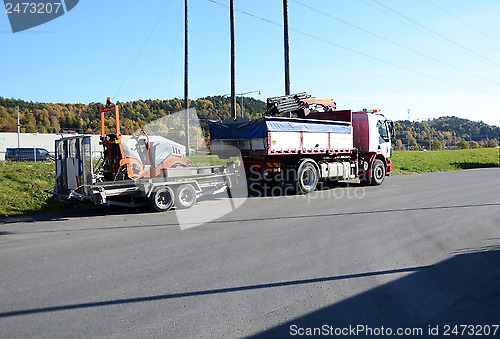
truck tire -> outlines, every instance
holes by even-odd
[[[372,172],[371,185],[376,186],[380,185],[383,183],[385,176],[385,166],[383,162],[379,159],[375,159],[373,166]]]
[[[188,209],[192,207],[195,203],[197,198],[196,192],[193,186],[189,184],[183,184],[176,189],[175,194],[175,200],[174,204],[176,208],[181,209]]]
[[[174,201],[174,195],[172,189],[169,187],[160,187],[151,194],[149,198],[149,204],[152,210],[159,212],[167,211],[171,209],[173,205]]]
[[[316,189],[318,181],[318,173],[315,167],[311,162],[307,161],[302,163],[299,167],[297,172],[296,189],[296,194],[308,194]]]

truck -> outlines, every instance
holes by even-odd
[[[133,207],[149,205],[153,211],[166,211],[172,208],[187,209],[193,206],[200,197],[223,192],[230,189],[235,181],[237,166],[230,162],[222,166],[210,166],[188,167],[184,146],[158,136],[150,137],[143,129],[133,135],[131,145],[123,142],[123,137],[120,132],[119,108],[108,98],[105,106],[101,108],[101,128],[100,143],[103,147],[102,156],[96,162],[92,155],[92,135],[79,135],[61,138],[55,142],[55,186],[47,191],[59,200],[72,200],[89,201],[97,205],[115,205]],[[110,112],[114,113],[116,133],[105,133],[105,115]]]
[[[391,175],[391,136],[394,132],[393,123],[377,110],[366,110],[356,111],[336,109],[336,103],[329,99],[315,99],[305,92],[270,98],[267,101],[267,112],[263,118],[252,120],[242,118],[210,121],[211,153],[223,158],[233,155],[237,152],[241,152],[247,178],[250,185],[259,185],[263,183],[281,186],[287,191],[291,187],[295,193],[304,194],[314,191],[320,181],[336,181],[358,179],[364,184],[381,185],[385,177]]]

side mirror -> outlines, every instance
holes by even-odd
[[[394,122],[391,120],[389,120],[387,121],[389,126],[390,132],[391,139],[392,138],[396,137],[395,136],[395,131]]]

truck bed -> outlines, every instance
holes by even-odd
[[[235,120],[229,119],[222,121],[214,121],[210,122],[211,144],[212,154],[221,154],[230,151],[229,148],[234,147],[241,151],[242,155],[270,155],[293,154],[322,154],[347,153],[352,151],[353,147],[352,126],[350,122],[325,120],[318,120],[294,118],[270,117],[265,117],[257,120],[239,119]]]

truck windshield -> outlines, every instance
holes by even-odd
[[[377,127],[380,135],[385,142],[386,140],[386,142],[390,140],[389,135],[388,129],[386,123],[382,121],[378,121],[377,123]]]

